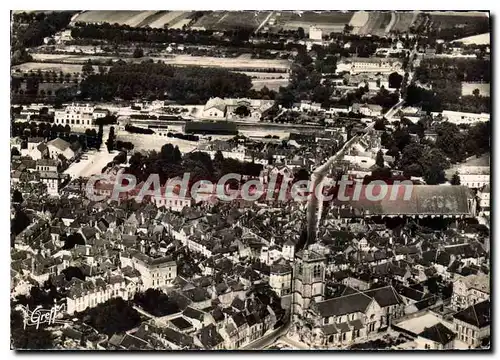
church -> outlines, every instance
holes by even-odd
[[[325,299],[325,279],[326,257],[310,249],[303,249],[296,254],[293,273],[292,312],[292,327],[290,333],[299,335],[301,341],[315,349],[324,349],[347,346],[357,339],[367,339],[369,335],[388,328],[393,320],[403,316],[405,303],[392,286],[386,286],[379,288],[361,291],[345,286],[336,297]]]

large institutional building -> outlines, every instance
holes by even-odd
[[[96,119],[104,117],[108,115],[108,111],[106,110],[98,109],[88,104],[83,105],[72,103],[74,104],[69,105],[63,110],[56,110],[55,113],[54,120],[55,124],[62,125],[85,125],[90,126],[95,125],[95,121]]]

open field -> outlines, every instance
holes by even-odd
[[[144,27],[148,26],[152,28],[160,28],[176,26],[179,23],[188,23],[190,20],[186,18],[191,14],[191,11],[87,11],[79,15],[72,21],[76,22],[97,23],[108,23],[112,24],[117,23],[121,25],[128,25],[132,27]]]
[[[461,42],[467,45],[471,44],[484,45],[489,45],[490,43],[491,34],[489,33],[483,33],[485,34],[481,34],[455,40],[455,42]]]
[[[359,28],[364,26],[367,22],[369,18],[369,13],[365,11],[359,11],[355,12],[351,19],[349,23],[349,25],[355,28]]]
[[[231,69],[237,69],[241,68],[244,71],[250,69],[278,69],[282,71],[288,71],[290,64],[289,60],[259,59],[252,59],[247,56],[242,56],[235,58],[226,58],[208,57],[184,55],[175,55],[166,57],[149,57],[155,61],[160,60],[167,64],[182,66],[192,66],[219,67]],[[108,56],[77,55],[55,54],[35,54],[32,55],[34,59],[40,61],[47,61],[61,63],[77,63],[82,64],[89,60],[103,62],[110,60],[118,60],[118,57]],[[125,58],[124,61],[139,63],[148,59],[148,57],[138,59],[132,58]],[[55,66],[53,63],[49,65]],[[280,75],[278,72],[276,76]]]
[[[432,23],[434,28],[439,28],[443,29],[450,28],[465,26],[478,26],[483,25],[487,27],[489,24],[489,18],[488,13],[473,12],[471,13],[466,12],[462,13],[458,12],[454,13],[438,13],[432,12],[430,14]]]
[[[315,26],[323,30],[324,34],[329,34],[331,32],[339,32],[343,31],[345,25],[349,23],[354,14],[353,12],[331,11],[305,11],[301,12],[278,12],[271,18],[275,21],[274,27],[281,28],[285,30],[296,30],[300,27],[304,28],[307,34],[310,26]]]
[[[53,71],[58,72],[62,71],[65,73],[81,73],[82,65],[73,64],[55,63],[43,63],[29,62],[18,65],[12,67],[13,72],[18,69],[24,72],[31,71],[29,70],[35,71],[39,70],[44,71]],[[94,70],[97,71],[97,66],[94,66]]]
[[[184,20],[190,21],[186,18],[192,13],[188,11],[168,11],[166,12],[160,12],[154,15],[147,19],[148,23],[143,25],[143,26],[147,25],[152,28],[162,28],[166,27],[171,28],[178,23]]]
[[[367,35],[369,34],[374,35],[381,36],[385,35],[386,31],[386,27],[388,26],[391,21],[392,16],[390,12],[369,12],[369,16],[368,20],[365,25],[358,29],[357,33],[361,35]]]
[[[418,12],[396,12],[394,13],[396,18],[395,22],[391,28],[390,31],[396,31],[403,32],[408,31],[409,28],[412,24],[416,18],[418,14]]]
[[[123,141],[130,142],[134,145],[134,151],[147,150],[155,150],[159,151],[163,145],[169,143],[174,146],[178,146],[181,153],[185,153],[190,152],[197,148],[200,142],[196,142],[173,138],[156,136],[158,135],[133,134],[123,131],[117,136],[117,140]]]
[[[100,174],[102,170],[108,163],[112,161],[114,157],[118,154],[118,151],[114,151],[110,153],[103,147],[104,150],[99,151],[93,150],[86,152],[87,159],[83,159],[77,163],[75,162],[70,165],[67,170],[64,171],[64,174],[68,174],[72,179],[80,177],[89,177],[93,175]]]
[[[287,79],[252,79],[252,88],[256,90],[260,90],[261,89],[265,86],[266,87],[270,90],[278,91],[281,86],[285,87],[289,85],[289,80]]]
[[[102,11],[87,11],[77,16],[74,20],[76,22],[99,23],[108,23],[112,24],[117,23],[122,25],[126,25],[135,26],[139,23],[145,18],[155,13],[155,11]]]
[[[193,26],[193,28],[204,28],[208,30],[229,30],[237,28],[246,28],[252,30],[257,29],[261,23],[265,20],[270,13],[269,11],[213,11],[202,16]]]

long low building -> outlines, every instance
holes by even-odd
[[[353,188],[343,194],[349,199],[344,201],[337,199],[333,200],[335,208],[346,209],[342,212],[342,217],[371,217],[375,216],[390,217],[406,216],[419,217],[471,217],[475,216],[476,208],[476,200],[472,192],[466,186],[427,185],[385,185],[383,191],[380,186],[375,186],[373,192],[365,185],[357,185],[361,187],[359,198],[355,200]],[[386,195],[381,199],[371,200],[382,194],[380,193],[387,190]]]

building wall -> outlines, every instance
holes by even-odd
[[[457,334],[457,340],[462,341],[468,345],[472,348],[475,348],[480,345],[482,339],[486,338],[486,337],[490,336],[490,325],[480,329],[472,325],[458,319],[454,319],[453,323],[455,328],[454,329]]]
[[[291,272],[289,273],[281,274],[275,273],[271,273],[269,279],[269,284],[274,291],[281,297],[285,295],[287,295],[291,293],[291,286],[292,276]]]

